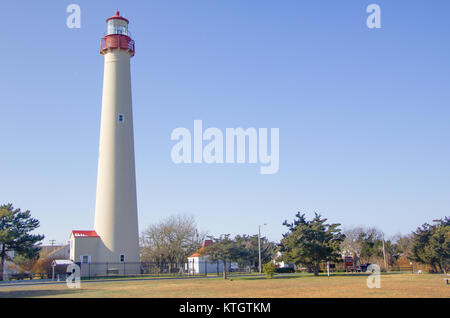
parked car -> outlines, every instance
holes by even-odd
[[[233,262],[233,263],[230,264],[230,270],[228,271],[233,272],[239,272],[240,269],[238,263]]]
[[[365,263],[360,265],[361,271],[362,272],[366,272],[369,265],[372,265],[369,263]]]
[[[26,278],[30,279],[30,281],[33,277],[33,274],[29,272],[23,272],[21,273],[14,273],[10,274],[10,279],[22,280]]]
[[[296,270],[292,267],[283,267],[279,268],[276,268],[275,271],[277,273],[294,273],[295,271]]]

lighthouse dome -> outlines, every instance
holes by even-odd
[[[110,17],[106,20],[107,26],[107,28],[106,35],[117,34],[129,36],[128,25],[129,21],[125,18],[121,17],[119,11],[116,11],[115,16]]]

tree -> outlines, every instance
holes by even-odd
[[[434,220],[432,225],[425,223],[414,232],[412,236],[412,245],[409,256],[410,259],[417,262],[430,265],[433,271],[440,271],[447,273],[450,268],[450,219],[446,216],[444,219]]]
[[[269,261],[269,262],[264,264],[263,267],[263,271],[266,276],[266,278],[270,278],[269,279],[273,278],[275,271],[275,263],[274,265],[273,261]]]
[[[15,254],[23,258],[32,259],[38,259],[40,248],[37,244],[44,239],[43,235],[30,234],[32,231],[39,227],[39,220],[32,218],[29,210],[23,211],[20,209],[14,209],[13,204],[8,204],[0,206],[0,280],[3,280],[3,274],[5,261],[9,260],[8,252],[14,251]]]
[[[159,263],[161,265],[167,263],[169,266],[169,273],[172,268],[172,264],[177,263],[179,264],[185,261],[189,255],[200,248],[207,233],[199,232],[196,223],[192,216],[182,215],[176,215],[166,218],[157,224],[151,225],[141,234],[141,259],[144,261]]]
[[[227,262],[235,261],[239,259],[240,255],[242,252],[242,247],[238,246],[234,240],[230,239],[230,234],[226,234],[218,237],[208,237],[213,240],[213,244],[205,247],[200,250],[200,255],[208,257],[208,261],[212,262],[223,261],[223,278],[226,279],[226,270]]]
[[[361,240],[362,235],[366,232],[366,229],[362,227],[354,227],[356,228],[345,229],[344,232],[345,238],[343,242],[341,244],[341,250],[343,255],[353,256],[353,254],[360,255],[362,247]]]
[[[295,221],[291,223],[285,222],[283,223],[289,230],[283,237],[281,244],[282,259],[288,262],[305,265],[313,271],[315,276],[318,276],[320,263],[324,261],[333,261],[339,259],[340,244],[344,241],[345,237],[339,228],[340,224],[326,224],[327,219],[321,218],[320,214],[315,213],[315,217],[311,221],[307,221],[304,214],[297,212]]]
[[[450,268],[450,229],[449,220],[447,219],[447,225],[444,225],[445,221],[441,221],[441,223],[435,227],[432,235],[430,238],[429,245],[427,248],[427,253],[431,254],[437,262],[438,266],[442,272],[447,275],[447,273]]]
[[[252,235],[252,236],[244,234],[245,235],[237,235],[234,239],[238,247],[240,247],[240,253],[237,262],[242,265],[243,264],[250,265],[255,268],[259,266],[259,258],[258,235]],[[271,261],[276,251],[277,247],[275,243],[271,242],[265,237],[260,237],[261,245],[261,259],[262,265],[270,261]]]
[[[373,257],[383,257],[383,233],[379,230],[373,227],[354,227],[356,228],[346,229],[344,232],[345,238],[341,245],[342,254],[345,255],[351,256],[354,254],[358,255],[363,262],[370,262]],[[386,242],[385,247],[390,246],[386,250],[392,246],[391,242]]]
[[[375,228],[367,228],[364,232],[360,233],[359,240],[361,248],[360,254],[360,258],[366,262],[370,263],[373,257],[379,258],[383,258],[383,233]]]
[[[383,245],[384,236],[383,232],[374,227],[356,227],[344,230],[345,238],[341,245],[341,248],[343,255],[351,256],[355,254],[360,257],[361,262],[367,263],[376,262],[374,263],[384,264]],[[408,240],[407,236],[396,235],[390,240],[384,240],[384,249],[385,251],[387,264],[393,265],[408,247]]]
[[[412,245],[412,236],[411,234],[403,235],[399,234],[395,236],[394,236],[393,240],[396,246],[396,251],[400,254],[407,255],[410,253]]]
[[[13,258],[14,265],[13,268],[14,268],[20,272],[32,272],[33,268],[40,257],[40,255],[35,255],[37,256],[33,258],[29,258],[26,256],[18,255]]]

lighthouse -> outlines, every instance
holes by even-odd
[[[81,263],[82,271],[85,263],[105,264],[119,264],[115,268],[127,274],[133,274],[139,272],[139,242],[137,208],[134,144],[131,85],[130,60],[135,55],[135,44],[130,35],[128,28],[129,21],[122,17],[118,11],[114,15],[106,20],[107,25],[105,34],[100,43],[100,54],[104,56],[104,69],[99,148],[95,213],[94,231],[72,231],[71,238],[71,258],[74,262]],[[104,274],[103,266],[89,266],[99,275]]]

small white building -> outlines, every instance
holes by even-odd
[[[75,230],[71,232],[70,239],[70,255],[69,259],[73,262],[80,266],[81,275],[82,277],[93,276],[97,275],[102,276],[107,274],[102,272],[96,273],[96,268],[90,264],[96,261],[95,257],[97,254],[97,250],[99,247],[100,238],[96,232],[91,230]]]
[[[188,261],[185,265],[185,270],[189,275],[202,274],[208,274],[223,273],[223,261],[219,261],[213,262],[208,260],[208,255],[201,255],[202,250],[206,247],[214,244],[212,240],[205,240],[202,245],[199,251],[195,253],[188,257]],[[227,261],[226,266],[226,272],[230,271],[231,263]]]
[[[76,263],[86,264],[90,263],[95,262],[95,257],[97,250],[99,239],[98,234],[94,231],[75,230],[71,232],[70,241],[70,260]]]
[[[296,265],[293,263],[287,263],[283,261],[280,260],[282,256],[282,253],[278,251],[273,261],[276,267],[279,268],[294,268],[292,269],[296,270]]]
[[[63,278],[65,279],[68,273],[67,274],[67,270],[68,266],[72,265],[74,263],[72,261],[67,259],[58,260],[54,259],[52,263],[52,280],[53,280],[58,276],[62,274]]]
[[[75,230],[71,232],[70,241],[70,260],[80,266],[81,273],[81,277],[107,276],[112,275],[133,275],[141,273],[141,267],[139,262],[127,262],[125,253],[119,255],[118,259],[113,261],[107,262],[100,258],[102,254],[101,253],[106,248],[97,232],[93,230]]]

